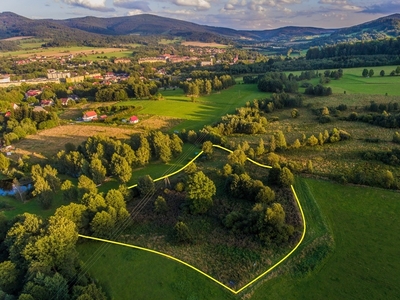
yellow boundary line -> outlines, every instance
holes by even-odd
[[[82,235],[78,234],[79,237],[94,240],[118,245],[132,248],[148,252],[162,256],[170,259],[180,263],[194,270],[208,278],[234,294],[237,294],[255,283],[278,266],[287,259],[295,252],[302,242],[305,236],[306,232],[306,222],[303,210],[297,195],[292,184],[291,189],[296,201],[302,217],[303,223],[303,230],[302,235],[299,241],[294,248],[279,261],[267,270],[238,290],[234,290],[197,268],[193,266],[188,263],[167,254],[150,249],[138,246],[123,243],[99,238]],[[159,178],[153,181],[158,181],[178,173],[184,169],[201,155],[204,152],[202,151],[193,158],[190,162],[183,167],[177,171]],[[253,159],[246,158],[251,162],[261,167],[268,168],[273,168],[270,166],[264,165],[254,161]],[[219,148],[228,152],[232,153],[233,151],[218,145],[213,145],[213,147]],[[138,185],[136,184],[127,188],[132,188]]]

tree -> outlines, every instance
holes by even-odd
[[[125,183],[129,181],[132,176],[132,168],[124,157],[121,156],[116,153],[115,152],[112,156],[111,161],[111,173],[116,176],[123,183]]]
[[[298,116],[300,115],[298,110],[297,109],[293,109],[291,112],[291,117],[294,118],[300,117]]]
[[[394,184],[395,180],[392,172],[388,170],[385,170],[381,176],[382,186],[386,188],[389,188]]]
[[[308,160],[307,163],[306,169],[307,167],[307,172],[312,173],[313,173],[313,165],[311,160]]]
[[[367,77],[369,73],[368,70],[369,69],[363,69],[362,74],[363,77]]]
[[[106,173],[106,169],[103,165],[101,160],[98,158],[93,158],[90,163],[89,166],[89,172],[91,176],[93,181],[97,184],[98,184],[102,183],[105,179]]]
[[[63,200],[67,202],[72,202],[77,200],[78,196],[78,191],[76,187],[74,186],[70,180],[66,180],[62,183],[61,188],[61,189],[63,196]]]
[[[201,171],[199,171],[190,176],[186,184],[187,198],[190,204],[190,209],[193,214],[199,214],[207,212],[209,208],[214,204],[212,198],[216,193],[216,188],[214,182],[210,179]]]
[[[244,151],[242,150],[234,150],[233,152],[228,155],[228,160],[231,165],[237,164],[240,165],[244,165],[244,164],[247,159],[247,157]]]
[[[1,263],[0,264],[0,289],[9,294],[13,294],[16,290],[18,286],[18,270],[16,264],[10,261],[5,261]]]
[[[78,237],[75,224],[71,221],[63,217],[58,218],[52,215],[49,219],[45,234],[39,238],[30,246],[25,248],[23,254],[26,260],[31,261],[31,264],[35,262],[49,268],[49,269],[56,270],[71,279],[76,273],[76,269],[78,265],[77,253],[75,247]]]
[[[188,227],[184,222],[180,221],[176,223],[175,227],[174,225],[175,236],[177,241],[183,243],[192,241],[192,237],[191,235]]]
[[[10,160],[5,156],[1,153],[0,154],[0,171],[2,171],[3,172],[8,170],[10,164]]]
[[[294,182],[294,177],[292,173],[287,167],[283,167],[280,172],[279,177],[279,184],[282,186],[287,187],[291,186]]]
[[[213,145],[211,141],[207,141],[203,143],[202,150],[209,160],[212,156],[213,150]]]
[[[300,143],[299,139],[296,139],[291,146],[292,148],[297,149],[301,147],[301,143]]]
[[[319,140],[313,135],[311,135],[307,140],[307,144],[311,146],[315,146],[319,144]]]
[[[139,177],[138,180],[137,187],[141,196],[143,197],[144,196],[152,194],[155,192],[155,185],[153,179],[149,176],[151,175],[144,175],[146,176]]]
[[[269,223],[275,226],[281,226],[284,224],[285,220],[285,212],[282,206],[278,203],[274,203],[269,207],[267,209],[265,215],[265,222]]]
[[[262,138],[261,137],[258,145],[255,150],[255,155],[258,156],[262,156],[260,155],[264,154],[265,150],[264,142]]]
[[[274,201],[275,199],[275,193],[270,187],[266,186],[265,186],[260,189],[255,198],[256,202],[265,203],[269,203]]]
[[[385,71],[383,70],[380,71],[380,76],[383,77],[385,76]]]
[[[168,206],[164,197],[160,196],[158,196],[155,201],[154,204],[154,209],[156,213],[163,214],[167,212],[168,208]]]
[[[114,230],[115,224],[115,219],[109,212],[105,211],[100,211],[102,212],[97,212],[94,217],[90,224],[90,227],[92,231],[95,236],[104,237],[109,237],[113,230]]]
[[[276,148],[280,150],[283,150],[287,148],[287,145],[285,137],[282,131],[281,132],[280,130],[275,133]]]
[[[59,207],[55,212],[54,215],[55,217],[60,218],[62,217],[67,219],[71,221],[76,225],[77,231],[81,233],[85,230],[86,230],[89,224],[89,217],[88,210],[86,206],[82,204],[72,203],[68,205]]]
[[[81,175],[78,180],[78,187],[77,185],[78,191],[78,198],[81,199],[87,193],[92,193],[97,194],[97,189],[96,185],[91,179],[84,175]]]
[[[34,190],[32,191],[32,195],[37,196],[38,196],[38,200],[42,208],[46,209],[50,208],[53,200],[53,192],[48,182],[43,177],[39,176],[37,176],[35,181],[34,182]]]
[[[374,75],[374,70],[372,69],[370,69],[368,73],[368,76],[371,77]]]
[[[174,133],[171,137],[170,140],[170,147],[173,155],[175,156],[181,153],[182,151],[182,147],[183,143],[179,136]]]
[[[149,143],[147,139],[144,135],[141,135],[140,138],[140,145],[138,149],[136,151],[137,163],[138,161],[139,166],[144,166],[149,162],[151,155],[151,151]]]

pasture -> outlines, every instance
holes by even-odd
[[[400,220],[396,217],[400,211],[400,193],[375,188],[344,185],[312,179],[301,179],[304,185],[308,187],[332,232],[335,244],[334,251],[319,269],[304,276],[287,275],[271,280],[256,290],[252,299],[265,299],[265,293],[272,299],[320,299],[324,298],[335,299],[397,299],[400,294],[400,288],[398,284],[400,280],[400,262],[397,258],[397,253],[400,246],[400,240],[395,237],[400,228]]]
[[[220,117],[228,113],[234,113],[236,108],[240,107],[245,105],[247,101],[252,101],[256,99],[266,98],[269,94],[257,91],[256,85],[237,84],[224,91],[213,93],[208,96],[202,96],[195,98],[194,102],[188,97],[183,94],[182,90],[169,90],[161,92],[166,100],[155,101],[151,100],[132,100],[118,103],[118,105],[132,105],[136,107],[143,107],[138,112],[139,115],[147,115],[164,116],[183,120],[179,125],[173,127],[174,131],[183,129],[190,130],[196,130],[200,129],[205,125],[218,121]]]

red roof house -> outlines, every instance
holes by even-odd
[[[88,122],[86,121],[91,121],[98,118],[97,113],[94,111],[86,111],[88,112],[84,113],[82,120]]]
[[[139,120],[137,116],[131,116],[129,119],[129,123],[131,124],[135,124],[139,122]]]

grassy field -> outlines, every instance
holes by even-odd
[[[211,124],[220,119],[220,117],[228,113],[233,113],[237,107],[243,106],[247,101],[251,101],[255,99],[265,98],[270,94],[259,92],[255,85],[250,85],[238,84],[228,89],[217,93],[214,93],[209,96],[196,98],[194,103],[191,101],[190,97],[186,97],[181,90],[162,91],[165,99],[160,101],[144,100],[134,100],[117,103],[120,105],[133,105],[137,107],[144,107],[137,114],[164,116],[176,118],[184,120],[177,126],[173,127],[174,131],[183,129],[190,130],[195,130],[200,129],[205,125]]]
[[[332,89],[334,94],[345,94],[353,95],[357,94],[364,95],[380,95],[399,96],[400,94],[398,87],[400,83],[400,76],[389,76],[391,71],[395,70],[397,66],[379,66],[375,67],[366,67],[367,70],[374,69],[374,75],[370,78],[366,78],[361,75],[365,67],[355,68],[343,69],[343,76],[341,79],[337,80],[332,79],[326,86],[330,86]],[[315,85],[319,83],[319,79],[307,80]],[[287,74],[292,73],[295,75],[300,75],[301,71],[295,71],[293,72],[286,72]],[[383,77],[379,75],[381,70],[385,70],[385,76]],[[326,70],[319,70],[320,74]],[[304,89],[300,89],[300,92],[304,92]]]
[[[332,87],[334,93],[360,94],[379,95],[391,95],[400,96],[400,90],[398,87],[400,83],[400,76],[389,76],[390,72],[396,68],[396,66],[382,66],[380,67],[368,67],[367,70],[374,69],[374,76],[369,78],[362,77],[362,72],[364,68],[360,68],[344,69],[344,76],[339,80],[333,80],[327,85]],[[385,76],[379,76],[381,70],[385,70]]]
[[[135,295],[137,299],[158,299],[161,294],[163,299],[288,299],[397,299],[400,294],[400,272],[400,262],[397,258],[397,253],[400,246],[400,240],[395,237],[400,228],[400,220],[396,217],[400,210],[400,193],[366,187],[344,186],[329,182],[311,179],[297,179],[296,188],[306,214],[308,229],[306,238],[302,247],[267,280],[239,296],[234,296],[203,277],[190,270],[171,261],[138,251],[118,246],[109,246],[95,242],[85,243],[77,246],[88,272],[96,277],[113,299],[126,299],[128,295]],[[304,251],[317,240],[331,231],[335,245],[333,252],[319,262],[313,271],[302,273],[296,271],[302,259],[307,258]]]
[[[323,266],[319,270],[301,278],[286,275],[272,280],[256,290],[253,299],[264,299],[267,292],[270,299],[398,299],[400,292],[400,272],[400,260],[397,259],[400,240],[395,237],[400,228],[400,221],[397,217],[400,210],[400,193],[380,189],[350,186],[343,186],[329,182],[307,179],[303,179],[318,203],[322,213],[327,219],[335,240],[335,250]]]

